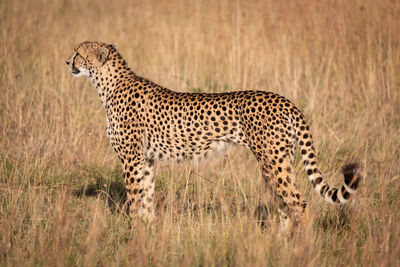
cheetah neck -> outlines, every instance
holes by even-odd
[[[92,83],[96,88],[101,101],[103,105],[107,108],[107,99],[109,99],[115,94],[118,89],[122,88],[123,81],[127,81],[129,79],[133,79],[136,75],[127,65],[125,60],[117,52],[113,52],[110,56],[111,59],[105,63],[102,67],[97,70],[92,72],[89,77]]]

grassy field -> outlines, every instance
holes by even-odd
[[[237,1],[185,1],[181,0],[145,1],[58,1],[44,0],[20,1],[2,0],[0,7],[0,266],[38,265],[133,266],[400,266],[400,2],[383,0]],[[135,72],[171,89],[196,92],[216,92],[257,89],[277,92],[289,98],[301,108],[310,123],[323,175],[334,186],[342,183],[341,166],[351,160],[359,160],[365,178],[356,197],[345,207],[330,206],[314,193],[300,162],[295,163],[297,182],[311,209],[308,225],[280,234],[275,204],[265,187],[255,158],[243,148],[236,147],[228,154],[197,166],[188,163],[156,166],[156,192],[157,218],[151,225],[129,220],[117,209],[123,199],[121,166],[105,135],[105,113],[95,90],[87,79],[74,79],[64,63],[76,44],[85,40],[94,40],[115,43]]]

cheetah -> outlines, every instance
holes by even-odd
[[[275,194],[284,204],[291,217],[302,218],[307,206],[305,201],[296,187],[293,167],[295,148],[299,147],[302,160],[309,179],[316,192],[328,202],[334,204],[345,204],[357,190],[361,177],[358,163],[349,163],[343,167],[344,183],[341,187],[335,188],[328,185],[317,166],[316,154],[310,129],[302,113],[291,101],[275,93],[263,91],[240,91],[224,93],[188,93],[172,91],[139,76],[131,70],[115,46],[99,42],[86,41],[75,46],[73,54],[65,61],[74,77],[87,76],[96,88],[101,101],[106,111],[107,135],[113,148],[123,165],[124,180],[127,192],[127,204],[130,217],[140,217],[147,221],[154,218],[153,198],[155,185],[154,178],[154,162],[159,161],[173,162],[187,158],[202,157],[220,143],[234,143],[244,146],[254,154],[262,169],[262,177]]]

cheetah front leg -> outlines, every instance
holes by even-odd
[[[152,200],[154,191],[153,166],[152,162],[146,161],[142,155],[136,155],[135,157],[131,157],[124,161],[124,174],[127,193],[127,204],[129,212],[129,216],[132,218],[140,217],[145,221],[149,220],[150,222],[153,218],[153,205]]]

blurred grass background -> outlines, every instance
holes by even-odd
[[[359,266],[395,266],[400,264],[400,96],[400,2],[384,0],[236,1],[185,1],[181,0],[141,1],[58,1],[42,0],[20,1],[2,0],[0,7],[0,264],[6,266],[36,265],[237,266]],[[273,203],[264,187],[256,160],[243,148],[234,148],[229,154],[196,167],[189,164],[158,166],[156,176],[157,218],[151,226],[135,221],[130,228],[128,219],[111,206],[123,195],[120,165],[105,135],[105,113],[95,90],[87,79],[74,79],[66,67],[65,61],[76,44],[86,39],[114,43],[135,72],[171,89],[196,92],[216,92],[257,89],[277,92],[289,98],[303,110],[311,126],[321,168],[326,179],[333,185],[341,184],[340,166],[354,158],[362,162],[365,178],[354,200],[343,208],[330,206],[314,193],[306,178],[301,162],[296,161],[297,183],[310,205],[310,220],[308,225],[292,234],[280,234]],[[259,226],[260,218],[264,220],[264,227]]]

